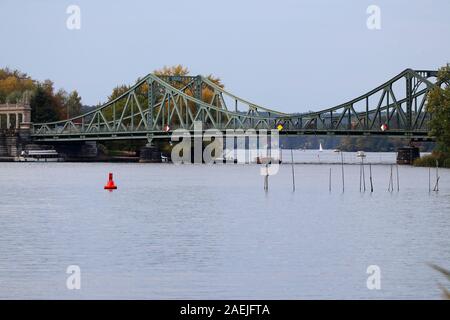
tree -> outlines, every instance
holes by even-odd
[[[47,79],[40,84],[43,89],[50,95],[53,96],[54,94],[54,84],[51,80]]]
[[[21,91],[17,90],[12,92],[7,95],[5,100],[6,100],[7,103],[15,103],[20,102],[23,96],[23,93]]]
[[[32,115],[32,122],[50,122],[59,120],[58,115],[54,107],[54,101],[53,97],[49,93],[43,86],[39,85],[31,99],[30,103]]]
[[[437,80],[438,87],[431,90],[427,99],[427,111],[431,114],[430,129],[430,135],[436,137],[436,139],[438,150],[450,156],[450,64],[447,65],[439,69]]]
[[[113,90],[110,96],[108,96],[108,101],[109,101],[113,100],[117,98],[123,94],[131,88],[125,85],[119,85],[121,86],[116,86]]]
[[[82,103],[81,102],[81,98],[76,90],[75,90],[71,92],[66,101],[67,118],[68,117],[69,118],[77,116],[81,114]]]
[[[184,76],[189,75],[190,72],[188,68],[183,66],[179,64],[180,65],[170,66],[171,67],[165,66],[161,69],[155,70],[153,73],[158,76]]]
[[[0,103],[10,102],[11,103],[15,103],[20,100],[24,92],[30,91],[34,91],[36,87],[32,79],[28,77],[28,75],[17,70],[11,70],[7,68],[2,68],[4,69],[0,69]]]
[[[32,121],[37,122],[56,121],[80,115],[82,111],[81,98],[77,91],[73,91],[69,94],[64,89],[60,89],[57,93],[54,93],[54,83],[50,80],[39,82],[32,79],[25,73],[18,70],[12,70],[8,68],[0,68],[0,103],[8,102],[12,103],[29,102],[32,108]]]
[[[53,106],[58,115],[58,117],[60,120],[69,118],[68,117],[68,111],[66,105],[67,105],[68,97],[68,93],[63,89],[59,89],[56,94],[52,95],[53,102]]]

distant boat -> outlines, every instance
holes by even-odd
[[[322,144],[320,142],[319,147],[319,152],[322,152],[323,150]]]
[[[334,149],[333,152],[341,152],[341,150],[339,149]]]
[[[366,153],[365,155],[364,151],[357,151],[357,155],[355,156],[362,158],[366,157]]]
[[[22,151],[19,157],[16,157],[15,161],[22,162],[60,162],[64,161],[64,158],[55,150],[31,150],[27,151]]]

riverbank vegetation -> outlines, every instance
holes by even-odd
[[[437,163],[440,167],[450,168],[450,64],[447,65],[439,69],[437,77],[437,87],[431,90],[428,97],[426,106],[427,110],[431,115],[430,128],[430,135],[436,137],[436,146],[432,154],[418,159],[414,163],[415,166],[436,166]]]
[[[448,154],[438,151],[434,150],[430,155],[427,155],[417,159],[414,161],[414,165],[420,167],[435,167],[436,165],[440,167],[446,168],[450,168],[450,158]]]

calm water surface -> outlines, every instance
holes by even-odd
[[[400,192],[387,193],[390,165],[373,165],[374,193],[359,193],[359,165],[345,165],[345,193],[341,189],[341,166],[329,164],[304,164],[295,166],[296,192],[292,192],[291,165],[281,165],[279,173],[271,178],[269,192],[263,192],[263,181],[257,165],[205,165],[58,163],[50,164],[0,163],[0,298],[89,298],[214,299],[241,298],[245,299],[354,298],[372,299],[377,298],[441,298],[437,282],[446,283],[444,279],[426,264],[432,262],[450,268],[450,170],[440,170],[440,193],[428,192],[428,168],[399,167]],[[66,268],[70,265],[79,265],[81,269],[81,290],[66,290]],[[381,291],[368,290],[366,269],[370,264],[381,267]],[[109,172],[113,172],[119,189],[113,192],[102,190]],[[332,168],[332,192],[328,191],[329,168]]]

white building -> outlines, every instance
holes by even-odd
[[[18,103],[14,104],[7,103],[5,104],[0,104],[0,129],[29,129],[31,120],[31,108],[29,104],[22,103]]]

